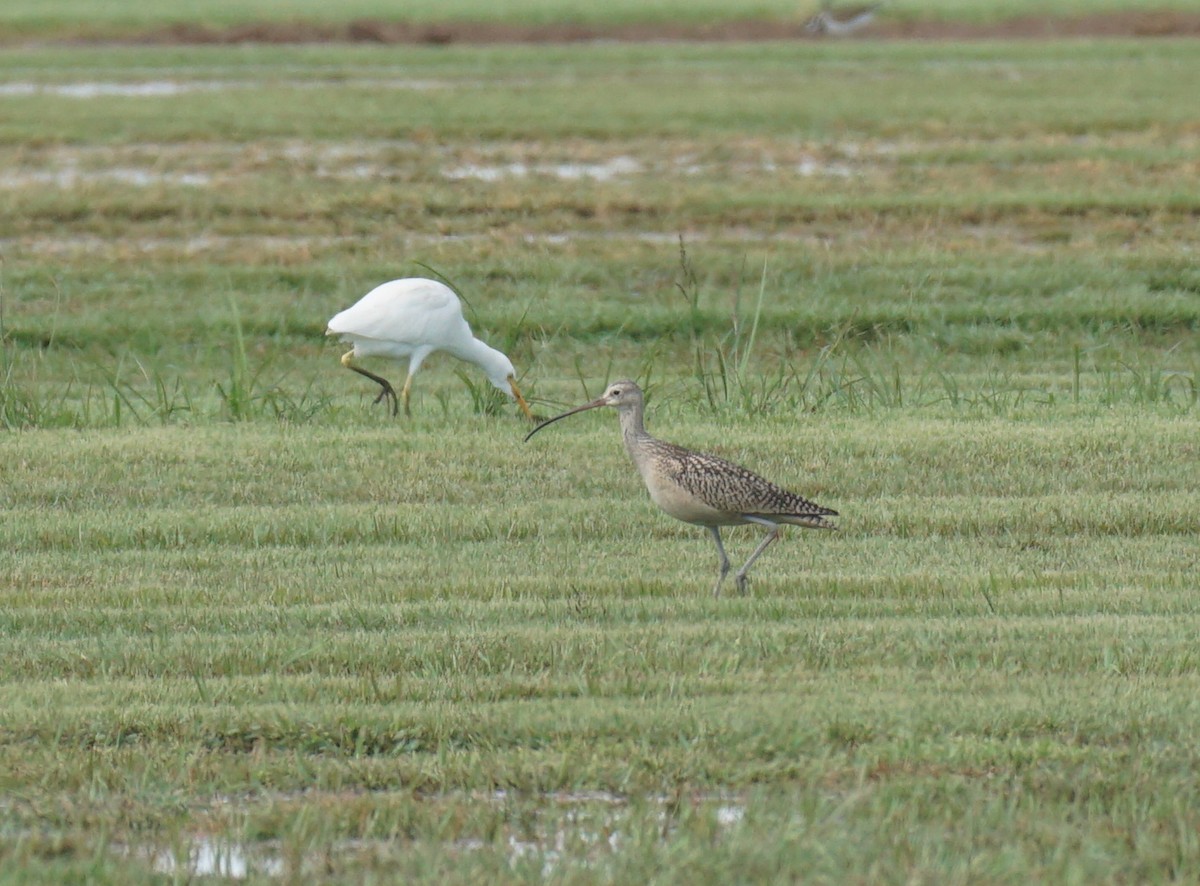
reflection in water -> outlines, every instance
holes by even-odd
[[[217,876],[232,879],[244,879],[252,875],[281,876],[285,870],[282,858],[267,851],[265,847],[259,847],[252,853],[240,844],[198,836],[189,848],[187,860],[181,862],[171,851],[161,851],[153,857],[153,870],[163,874],[182,874],[192,876]]]
[[[603,858],[619,854],[626,844],[631,826],[626,798],[603,791],[553,793],[546,798],[570,810],[550,830],[506,834],[499,845],[476,837],[455,840],[448,848],[464,854],[499,849],[513,866],[523,862],[540,862],[541,875],[548,876],[566,864],[592,866]],[[218,877],[235,880],[257,877],[284,878],[287,869],[278,841],[248,844],[205,835],[194,835],[184,855],[156,848],[120,849],[121,853],[147,859],[155,873],[179,877]],[[386,840],[345,840],[328,847],[321,857],[343,854],[352,856],[357,852],[386,853],[391,846]],[[727,830],[739,826],[745,818],[746,806],[728,800],[710,809],[718,826]],[[667,820],[668,812],[661,810],[653,826],[657,834]],[[302,858],[299,863],[303,871],[317,864],[315,858]],[[493,793],[496,802],[508,799],[504,790]],[[666,797],[654,798],[664,804]]]

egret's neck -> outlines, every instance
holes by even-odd
[[[452,351],[454,356],[477,365],[485,372],[492,384],[507,394],[512,392],[507,379],[514,371],[511,363],[505,354],[489,346],[473,336],[467,344]]]

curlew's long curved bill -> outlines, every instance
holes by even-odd
[[[523,442],[526,442],[535,434],[543,428],[555,422],[580,412],[608,405],[607,399],[601,397],[594,401],[574,408],[554,417],[544,421],[528,433]]]
[[[514,398],[525,415],[528,420],[533,421],[534,417],[527,403],[523,397],[514,379],[510,376],[508,380]]]

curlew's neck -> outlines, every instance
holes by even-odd
[[[622,436],[627,451],[636,464],[640,464],[640,459],[643,451],[642,444],[653,439],[646,430],[644,426],[644,402],[639,399],[633,402],[623,405],[619,412],[619,419]]]

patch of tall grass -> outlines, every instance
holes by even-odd
[[[733,319],[724,334],[688,330],[683,340],[631,350],[619,371],[636,375],[652,389],[664,385],[670,396],[714,416],[745,417],[806,413],[860,415],[885,410],[928,410],[931,414],[983,412],[1001,416],[1066,404],[1076,408],[1143,407],[1180,414],[1194,413],[1200,405],[1200,370],[1181,348],[1129,357],[1109,347],[1073,348],[1056,360],[1052,353],[1043,357],[1065,367],[1059,372],[1032,372],[1009,360],[984,360],[968,369],[946,357],[935,342],[912,336],[861,342],[847,328],[833,330],[829,341],[809,350],[793,351],[772,332],[750,336],[742,319]],[[183,369],[171,361],[124,352],[111,356],[55,354],[52,372],[45,354],[6,344],[0,384],[0,425],[9,429],[132,427],[216,421],[284,420],[295,423],[329,423],[346,419],[346,408],[331,391],[341,378],[333,359],[297,360],[285,345],[249,350],[235,319],[231,325],[229,347],[206,355],[203,367]],[[508,398],[467,369],[455,368],[452,384],[427,369],[417,392],[433,396],[444,419],[460,409],[464,397],[475,414],[496,415],[507,411]],[[615,355],[603,367],[577,357],[570,371],[586,398],[619,370]],[[537,384],[537,375],[549,367],[535,364],[520,379],[534,398],[555,406],[575,398],[560,385]]]

